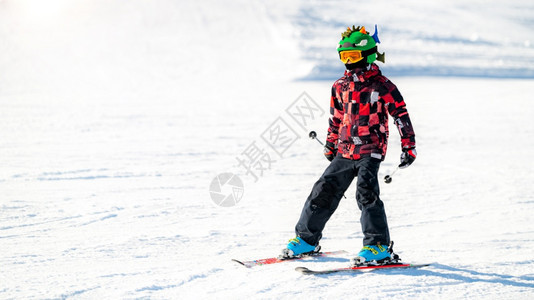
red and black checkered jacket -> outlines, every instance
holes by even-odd
[[[395,85],[382,75],[377,65],[372,64],[369,69],[346,70],[344,75],[334,83],[332,90],[329,125],[327,140],[337,146],[338,151],[337,155],[348,159],[357,160],[363,155],[367,155],[384,160],[386,152],[389,133],[388,126],[388,114],[392,116],[398,128],[401,138],[402,148],[415,148],[415,134],[403,98]]]

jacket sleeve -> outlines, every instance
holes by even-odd
[[[330,111],[329,125],[327,137],[327,142],[331,142],[337,147],[339,135],[339,131],[342,120],[344,115],[342,103],[338,97],[337,88],[337,84],[333,84],[331,92]]]
[[[415,148],[415,135],[411,121],[404,101],[402,96],[397,88],[394,84],[389,81],[387,81],[383,86],[380,92],[380,96],[384,99],[388,112],[394,119],[396,125],[400,134],[402,148],[408,149]]]

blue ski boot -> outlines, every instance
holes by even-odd
[[[391,261],[391,253],[389,250],[388,246],[384,246],[379,244],[375,245],[370,245],[364,246],[360,252],[358,253],[356,257],[352,259],[352,265],[376,264],[382,264],[387,263]]]
[[[303,240],[299,237],[297,237],[290,240],[286,248],[282,250],[282,253],[281,258],[288,258],[299,257],[306,254],[310,254],[319,252],[320,248],[320,246],[314,246],[310,245]]]

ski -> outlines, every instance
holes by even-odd
[[[359,266],[340,268],[336,268],[321,270],[311,270],[305,267],[297,267],[295,270],[303,274],[310,275],[316,275],[337,273],[344,272],[368,272],[381,269],[388,269],[411,268],[419,268],[428,266],[431,264],[419,264],[397,263],[391,263],[393,264],[375,265]]]
[[[348,253],[344,250],[337,250],[339,251],[323,252],[313,253],[300,256],[300,257],[285,258],[275,257],[255,260],[247,261],[241,261],[236,259],[232,259],[232,261],[236,262],[248,268],[252,268],[250,267],[265,265],[279,263],[288,261],[299,260],[308,258],[313,257],[321,257],[337,255]]]

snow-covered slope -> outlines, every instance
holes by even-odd
[[[326,3],[322,1],[310,1],[308,5],[301,6],[295,20],[306,57],[315,62],[315,69],[305,78],[322,79],[334,77],[344,68],[338,63],[338,59],[332,52],[338,41],[343,28],[356,22],[367,26],[367,30],[374,33],[373,24],[379,24],[379,36],[382,42],[378,50],[386,52],[386,64],[384,69],[391,75],[417,75],[499,77],[528,78],[534,77],[534,53],[533,48],[534,34],[532,30],[534,7],[531,3],[523,1],[512,1],[505,4],[497,1],[429,1],[410,0],[395,4],[390,1],[334,1]]]
[[[495,2],[473,1],[406,1],[393,5],[384,0],[356,6],[354,2],[264,1],[56,1],[0,0],[0,279],[0,298],[221,298],[336,298],[455,299],[466,298],[534,298],[534,230],[529,213],[534,209],[533,164],[533,87],[532,6],[522,1]],[[233,264],[230,258],[251,259],[276,255],[290,237],[309,189],[327,165],[319,144],[306,136],[313,129],[324,140],[331,82],[341,74],[334,47],[344,27],[359,22],[368,27],[378,23],[387,61],[382,70],[401,88],[416,129],[419,156],[414,165],[395,174],[392,184],[380,186],[397,252],[408,262],[432,262],[426,269],[312,277],[292,271],[298,265],[320,268],[345,265],[362,244],[353,185],[325,229],[321,243],[324,250],[346,249],[350,254],[319,261],[294,262],[248,269]],[[236,206],[221,207],[209,196],[213,178],[225,172],[233,172],[243,181],[243,194]],[[273,158],[268,168],[256,179],[238,164],[253,144]],[[296,140],[280,155],[266,144],[271,129],[285,123]],[[380,170],[381,177],[394,170],[400,153],[398,135],[392,131],[388,155]],[[302,100],[318,104],[317,113],[302,126],[289,113]],[[411,75],[457,75],[462,77],[400,76]],[[226,186],[222,194],[240,193]]]

